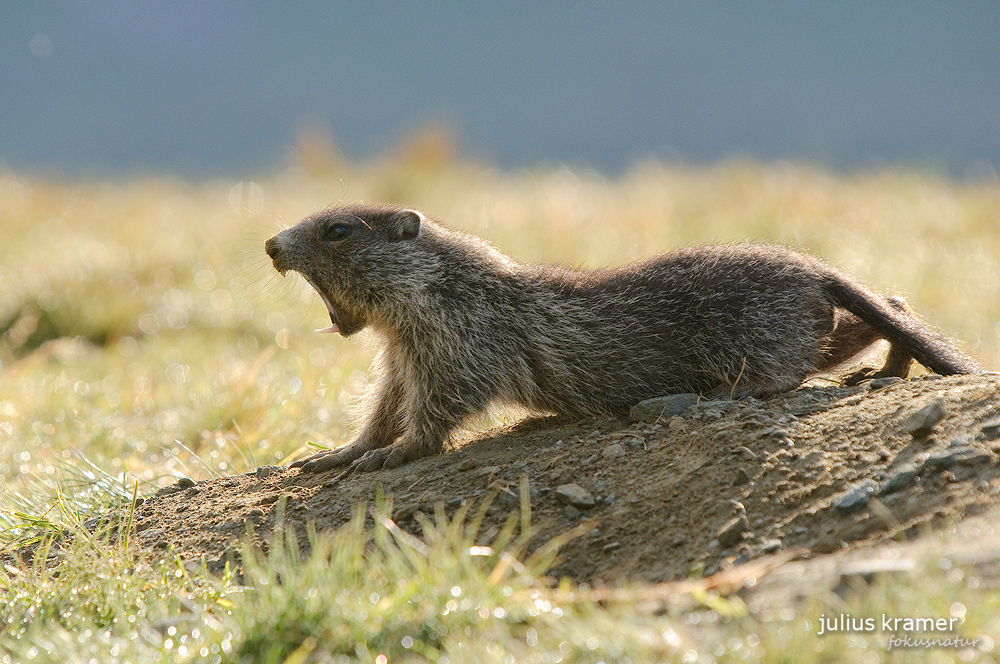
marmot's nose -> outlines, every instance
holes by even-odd
[[[274,236],[265,241],[265,251],[269,257],[274,261],[280,252],[280,247]]]

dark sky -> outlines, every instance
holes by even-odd
[[[286,2],[174,0],[170,2],[93,0],[74,2],[0,0],[0,165],[33,172],[92,175],[158,171],[184,175],[266,173],[281,167],[298,130],[307,123],[324,123],[348,158],[361,158],[382,152],[409,132],[432,121],[452,124],[466,153],[507,167],[562,162],[615,172],[650,154],[700,163],[736,156],[803,159],[839,168],[897,165],[947,169],[959,175],[1000,168],[1000,3],[896,1],[780,2],[666,1],[621,3],[574,1],[443,2]]]

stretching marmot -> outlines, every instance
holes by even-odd
[[[309,472],[347,465],[360,472],[396,466],[416,458],[440,452],[452,429],[496,400],[519,404],[535,410],[582,416],[625,413],[642,399],[673,393],[695,392],[714,397],[762,397],[797,388],[806,378],[840,365],[882,337],[892,345],[884,368],[863,376],[907,376],[912,358],[939,374],[974,373],[980,369],[937,333],[911,315],[903,300],[876,295],[849,277],[811,258],[780,247],[761,245],[706,245],[678,250],[618,268],[587,271],[519,264],[478,238],[444,228],[416,211],[392,206],[351,206],[322,211],[268,239],[265,248],[278,272],[299,271],[325,301],[333,324],[324,330],[347,336],[369,326],[385,340],[376,363],[375,402],[355,442],[292,464]]]

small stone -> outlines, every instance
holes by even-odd
[[[616,501],[616,496],[615,492],[610,492],[602,501],[607,505],[613,505]]]
[[[620,443],[614,443],[609,445],[602,450],[601,455],[606,458],[617,458],[625,456],[626,452]]]
[[[878,485],[874,480],[866,479],[846,491],[833,501],[834,508],[841,514],[848,514],[858,510],[865,506],[870,498],[878,489]]]
[[[632,407],[629,417],[632,422],[647,422],[670,421],[672,417],[679,416],[692,406],[698,403],[699,395],[691,393],[670,395],[645,400]]]
[[[581,515],[581,513],[579,509],[572,505],[566,505],[563,510],[563,512],[566,518],[571,521],[575,521],[579,519]]]
[[[748,519],[743,513],[726,522],[719,530],[717,534],[717,538],[720,546],[724,548],[728,548],[741,542],[750,530]]]
[[[472,458],[469,458],[462,461],[458,466],[458,471],[467,471],[472,469],[476,467],[476,460]]]
[[[282,467],[275,465],[265,465],[257,468],[254,474],[257,479],[264,479],[281,471]]]
[[[213,528],[220,533],[239,528],[245,528],[246,522],[242,519],[233,519],[217,525]]]
[[[900,465],[897,469],[892,470],[881,486],[878,494],[885,495],[903,489],[915,483],[921,469],[916,464],[910,463]]]
[[[995,440],[1000,438],[1000,419],[995,419],[985,422],[981,425],[982,437],[986,440]]]
[[[750,481],[750,477],[746,470],[739,466],[736,471],[735,477],[733,481],[734,486],[738,486],[746,484]]]
[[[593,464],[597,462],[600,457],[596,454],[594,454],[590,456],[585,460],[585,463],[589,464]]]
[[[520,500],[519,496],[508,490],[500,491],[496,499],[497,503],[498,504],[504,507],[511,508],[518,505]],[[459,499],[458,505],[461,506],[461,499]],[[449,501],[448,505],[451,505],[453,501]]]
[[[561,502],[573,506],[586,508],[593,507],[596,503],[594,496],[588,491],[579,485],[574,483],[570,483],[557,486],[554,491],[554,496]]]
[[[901,378],[897,377],[893,377],[878,378],[870,381],[868,388],[873,391],[898,383],[903,382]]]
[[[767,436],[777,440],[782,441],[787,438],[789,438],[789,432],[779,427],[768,427],[760,432],[761,437]]]
[[[955,465],[963,465],[972,466],[991,463],[994,456],[988,451],[965,445],[949,446],[930,455],[925,462],[926,466],[933,470],[942,470],[950,468]]]
[[[781,550],[783,546],[781,539],[767,539],[762,544],[759,551],[763,554],[771,554]]]
[[[921,438],[930,434],[934,427],[940,420],[944,418],[947,412],[942,398],[938,398],[909,416],[904,422],[902,426],[902,432],[910,435],[914,438]]]
[[[164,487],[156,492],[156,498],[162,498],[177,493],[194,486],[194,481],[186,477],[183,477],[170,485]]]
[[[174,484],[161,488],[156,492],[155,497],[162,497],[174,494],[184,490],[195,486],[195,482],[189,478],[184,477],[177,480]]]

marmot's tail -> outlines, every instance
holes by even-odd
[[[857,283],[846,279],[841,275],[832,275],[826,284],[826,290],[834,303],[856,315],[882,335],[885,339],[906,349],[920,363],[935,372],[944,375],[982,373],[977,363],[956,349],[950,340],[916,318],[907,315],[891,307],[885,299],[873,293]]]

